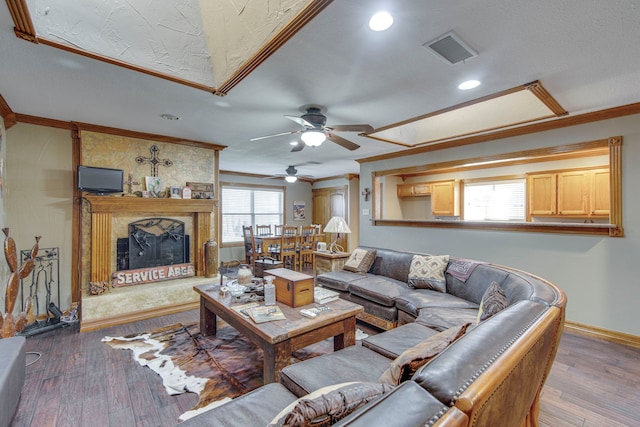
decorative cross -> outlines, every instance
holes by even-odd
[[[158,159],[159,148],[155,144],[150,147],[151,157],[146,157],[140,156],[136,157],[136,161],[139,165],[148,164],[152,164],[152,172],[151,176],[158,177],[158,164],[167,167],[172,166],[173,162],[169,159]]]
[[[135,181],[133,181],[132,174],[129,174],[128,176],[128,180],[123,182],[123,184],[128,186],[128,195],[132,195],[132,186],[135,185],[140,185],[140,183]]]

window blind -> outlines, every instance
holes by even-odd
[[[234,243],[243,241],[242,230],[242,225],[250,225],[255,228],[255,224],[282,224],[284,217],[284,191],[280,189],[254,189],[247,187],[226,186],[222,185],[221,209],[222,227],[221,231],[222,243]]]

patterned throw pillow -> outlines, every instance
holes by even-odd
[[[466,323],[448,329],[437,334],[433,335],[420,343],[406,350],[390,363],[390,367],[385,371],[379,379],[379,382],[383,384],[396,385],[411,378],[417,370],[443,351],[452,343],[464,334],[471,323]]]
[[[485,292],[482,299],[478,315],[478,322],[485,320],[496,314],[508,306],[509,302],[504,291],[497,282],[493,281]]]
[[[394,387],[384,384],[365,382],[350,382],[324,387],[296,400],[281,411],[268,426],[273,427],[288,426],[286,427],[317,425],[331,425],[343,418],[370,401],[392,390]]]
[[[376,257],[377,252],[375,249],[369,250],[358,248],[352,252],[350,257],[343,267],[344,270],[357,273],[367,273],[370,268],[374,262]]]
[[[449,255],[434,256],[432,255],[414,255],[410,267],[408,278],[408,283],[410,287],[418,289],[429,289],[442,292],[446,292],[446,280],[444,274],[446,268],[449,260]]]

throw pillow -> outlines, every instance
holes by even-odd
[[[435,255],[414,255],[411,262],[408,279],[408,283],[410,287],[418,289],[429,289],[441,292],[446,292],[446,280],[444,274],[446,268],[449,260],[449,255],[433,256]]]
[[[377,383],[363,382],[348,382],[324,387],[298,399],[287,406],[270,422],[269,427],[289,426],[288,427],[316,425],[330,425],[345,417],[358,408],[379,396],[393,390],[391,386]]]
[[[496,314],[508,306],[509,302],[504,291],[497,282],[493,281],[485,292],[481,301],[480,308],[478,314],[478,322],[485,320]]]
[[[360,248],[356,248],[351,255],[343,267],[344,270],[357,273],[367,273],[370,268],[374,262],[377,254],[377,252],[375,249],[369,250],[362,249]]]
[[[411,378],[417,370],[448,347],[452,343],[464,334],[471,323],[466,323],[448,329],[430,337],[413,347],[406,350],[390,363],[389,367],[382,375],[379,379],[380,383],[392,385],[397,385]]]

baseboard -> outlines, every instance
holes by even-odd
[[[198,301],[144,310],[132,313],[127,313],[112,317],[80,322],[80,332],[86,332],[105,328],[129,323],[152,318],[181,312],[196,309],[198,309],[200,302]]]
[[[566,332],[569,332],[593,337],[629,346],[636,348],[640,348],[640,336],[604,329],[569,321],[565,321],[564,327]]]

